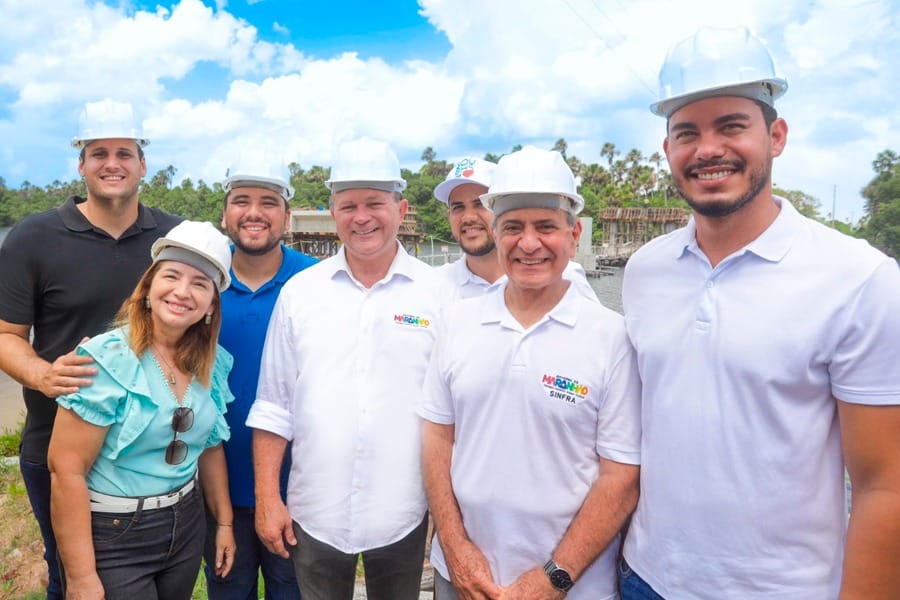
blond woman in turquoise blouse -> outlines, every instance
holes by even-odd
[[[59,406],[48,455],[51,478],[51,516],[57,540],[67,599],[189,599],[197,576],[204,543],[204,497],[217,522],[215,571],[225,574],[230,570],[235,550],[224,454],[221,442],[230,436],[224,414],[232,396],[226,383],[233,359],[216,344],[221,320],[219,293],[229,285],[230,251],[226,238],[208,223],[184,221],[155,243],[150,253],[154,261],[120,311],[116,328],[81,344],[77,352],[91,357],[98,372],[91,385],[56,400]]]

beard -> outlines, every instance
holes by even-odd
[[[261,245],[248,246],[241,241],[240,234],[240,227],[247,222],[239,223],[234,230],[230,229],[226,232],[234,245],[236,250],[239,250],[245,254],[251,256],[261,256],[267,254],[281,244],[281,237],[270,237]]]
[[[768,165],[750,172],[749,188],[737,198],[708,201],[700,201],[686,192],[686,186],[675,181],[676,187],[686,202],[695,213],[708,218],[721,218],[735,213],[739,211],[753,200],[763,191],[770,180],[771,172],[771,158]],[[706,161],[689,166],[684,172],[681,181],[691,177],[690,173],[694,169],[722,166],[734,167],[738,172],[746,172],[746,163],[742,161]]]
[[[484,256],[493,251],[496,247],[494,240],[489,238],[483,245],[472,247],[468,247],[460,243],[460,247],[466,255],[477,257]]]

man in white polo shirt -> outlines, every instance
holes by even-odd
[[[497,164],[472,157],[466,157],[458,160],[446,177],[434,190],[435,197],[448,206],[448,219],[452,234],[464,254],[460,259],[438,268],[438,274],[448,282],[453,292],[453,298],[465,298],[481,295],[491,288],[499,286],[505,278],[503,268],[498,259],[491,223],[493,215],[483,204],[480,197],[488,191]],[[593,300],[597,300],[596,294],[586,279],[584,268],[576,262],[569,261],[563,274],[564,278],[573,282],[580,293]]]
[[[331,193],[331,213],[343,245],[338,254],[297,274],[284,285],[274,308],[263,351],[257,396],[246,423],[255,429],[253,442],[257,531],[269,551],[292,558],[304,600],[348,600],[352,599],[358,556],[363,555],[368,599],[411,600],[418,598],[427,526],[425,498],[420,470],[421,422],[415,411],[435,338],[443,293],[432,268],[406,253],[396,238],[408,202],[400,195],[405,185],[395,153],[384,143],[364,138],[341,146],[327,183]],[[279,494],[279,470],[287,442],[293,441],[286,507]]]
[[[528,147],[501,159],[489,192],[481,197],[494,212],[494,239],[508,280],[486,294],[456,303],[449,312],[431,363],[420,413],[426,419],[423,437],[423,472],[437,535],[432,551],[437,599],[475,598],[569,598],[616,599],[615,565],[619,530],[636,503],[640,438],[640,385],[622,317],[583,296],[561,275],[576,246],[581,227],[575,216],[583,206],[571,171],[559,153]]]
[[[763,44],[745,29],[705,29],[673,47],[660,74],[660,99],[651,109],[668,120],[664,148],[676,186],[692,208],[693,218],[685,228],[649,242],[630,259],[625,271],[623,297],[628,332],[637,352],[643,387],[643,427],[641,495],[624,547],[622,590],[624,599],[807,600],[900,598],[900,274],[896,260],[799,214],[789,201],[771,194],[771,165],[786,145],[787,125],[775,112],[774,101],[787,90]],[[854,487],[848,528],[844,478],[845,466]]]

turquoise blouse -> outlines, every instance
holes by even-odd
[[[226,404],[234,400],[226,381],[233,362],[232,356],[219,345],[211,377],[211,386],[208,390],[195,378],[189,383],[182,405],[194,410],[194,422],[192,428],[177,436],[190,447],[186,458],[179,466],[165,463],[165,450],[174,437],[172,418],[178,402],[154,356],[148,350],[139,357],[132,351],[122,330],[115,329],[91,339],[78,347],[77,354],[91,355],[99,372],[90,386],[82,388],[76,393],[56,398],[60,406],[71,410],[88,423],[109,428],[100,451],[87,477],[88,488],[108,495],[134,497],[159,495],[180,487],[193,478],[201,452],[228,439],[231,434],[224,416]]]

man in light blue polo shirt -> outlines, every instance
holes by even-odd
[[[244,423],[256,393],[262,349],[272,309],[283,285],[296,273],[315,263],[316,259],[286,247],[280,241],[290,221],[289,202],[295,192],[289,184],[287,175],[268,165],[232,170],[223,185],[225,192],[222,225],[233,242],[232,285],[222,296],[223,319],[219,342],[234,356],[234,366],[229,377],[229,385],[235,397],[226,416],[233,435],[225,446],[231,498],[234,509],[234,529],[237,551],[233,569],[227,577],[221,578],[206,569],[209,598],[213,600],[257,598],[258,571],[262,569],[266,598],[299,599],[300,593],[291,561],[268,552],[255,534],[255,505],[251,431]],[[207,564],[213,564],[215,527],[209,527],[206,551]],[[282,495],[285,489],[290,462],[288,458],[282,477]]]

